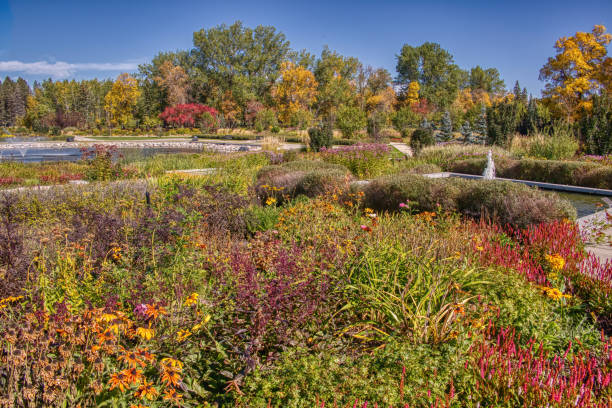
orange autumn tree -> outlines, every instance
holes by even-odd
[[[281,79],[273,91],[273,95],[278,107],[279,117],[283,123],[287,123],[295,112],[302,110],[308,110],[316,97],[318,84],[312,72],[302,66],[286,61],[281,66]]]
[[[596,25],[591,33],[583,32],[577,32],[573,37],[562,37],[554,44],[558,55],[550,58],[540,71],[540,79],[548,82],[542,94],[559,103],[570,121],[575,120],[578,112],[582,109],[590,110],[591,106],[590,97],[609,83],[606,77],[610,59],[607,55],[607,47],[612,39],[612,35],[606,33],[606,28],[602,25]]]

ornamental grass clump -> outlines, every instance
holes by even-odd
[[[434,211],[438,206],[447,211],[457,211],[470,217],[494,219],[502,225],[508,224],[518,227],[576,217],[575,211],[569,203],[550,193],[546,193],[520,184],[500,181],[468,180],[457,178],[428,178],[407,173],[401,173],[396,175],[379,178],[364,186],[355,186],[354,189],[362,189],[364,196],[363,205],[380,211],[398,211],[400,204],[408,201],[413,203],[413,208],[419,211]]]
[[[390,166],[389,154],[390,150],[389,146],[385,144],[357,144],[350,146],[344,146],[333,148],[326,148],[324,147],[320,149],[320,156],[324,161],[341,165],[349,169],[353,175],[359,178],[367,178],[379,176]]]
[[[347,189],[351,176],[350,172],[342,165],[318,161],[309,161],[304,160],[287,162],[280,165],[263,167],[257,174],[257,179],[254,190],[261,203],[266,203],[269,198],[274,198],[278,204],[301,195],[312,197],[334,191]]]

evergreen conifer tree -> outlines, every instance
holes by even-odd
[[[486,112],[486,108],[484,104],[482,104],[481,107],[481,112],[479,116],[478,121],[476,124],[476,132],[482,137],[486,137],[487,133],[487,123]]]
[[[451,117],[449,111],[445,111],[442,121],[441,127],[440,138],[441,141],[449,141],[453,138]]]

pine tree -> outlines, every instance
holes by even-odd
[[[484,104],[482,104],[481,107],[481,112],[479,116],[478,121],[476,124],[476,131],[482,138],[486,137],[487,133],[487,123],[486,112],[486,108]]]
[[[441,130],[439,137],[440,137],[440,141],[449,141],[453,138],[451,117],[449,111],[445,111],[444,115],[442,119]]]
[[[463,142],[466,144],[471,142],[473,138],[473,133],[470,125],[468,121],[465,121],[463,125],[462,126],[460,131],[463,137]]]
[[[24,79],[20,77],[17,81],[15,85],[15,97],[14,95],[15,103],[15,118],[21,118],[26,115],[27,101],[28,97],[30,94],[30,88],[28,84]]]
[[[520,85],[518,79],[515,83],[513,90],[514,97],[517,101],[521,99],[521,93],[522,93]]]

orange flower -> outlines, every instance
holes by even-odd
[[[121,372],[125,377],[127,382],[131,384],[135,384],[140,383],[141,379],[143,378],[142,373],[142,371],[135,368],[129,368],[131,369],[126,369]]]
[[[168,314],[168,313],[164,307],[159,305],[151,305],[147,304],[146,307],[145,312],[144,312],[147,317],[151,318],[156,319],[162,315],[164,315]]]
[[[176,387],[178,386],[181,379],[181,378],[178,371],[177,370],[167,366],[162,370],[161,381],[168,385],[168,386],[172,385],[172,386]]]
[[[109,329],[107,329],[102,332],[97,334],[98,344],[103,344],[114,340],[113,332]]]
[[[152,383],[145,380],[144,380],[143,384],[139,387],[138,388],[134,395],[138,398],[143,399],[154,400],[157,396],[159,393],[152,385]]]
[[[137,352],[124,350],[123,354],[119,356],[119,360],[124,362],[125,363],[130,367],[135,368],[139,366],[144,367],[148,364],[139,358],[140,356],[136,353]]]
[[[110,390],[113,390],[115,388],[119,388],[121,392],[123,392],[130,387],[130,383],[128,380],[127,376],[122,372],[118,373],[116,373],[112,375],[109,381],[110,386]]]
[[[136,349],[136,354],[144,359],[148,362],[151,363],[154,359],[155,355],[151,353],[145,349],[141,348],[137,348],[139,349]]]
[[[175,402],[173,403],[178,404],[180,403],[182,398],[182,394],[178,394],[177,391],[173,388],[171,388],[165,391],[163,399],[165,400]]]

